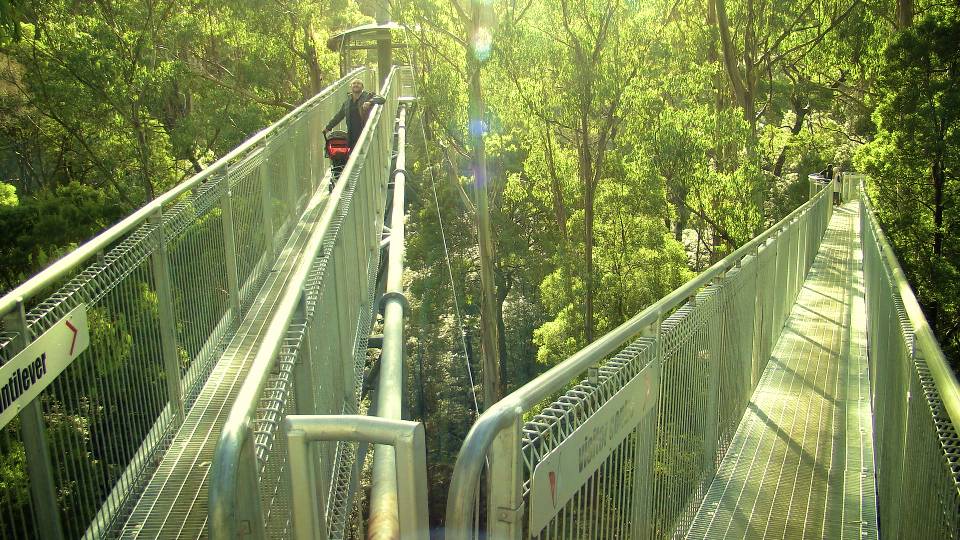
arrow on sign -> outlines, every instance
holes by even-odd
[[[77,338],[78,330],[69,320],[66,321],[66,325],[73,334],[69,353],[72,357],[74,351],[75,345]]]

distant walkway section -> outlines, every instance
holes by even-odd
[[[862,257],[859,232],[859,206],[851,202],[835,212],[816,259],[728,451],[688,533],[688,538],[716,539],[727,538],[786,538],[877,539],[877,524],[873,440],[866,347]]]

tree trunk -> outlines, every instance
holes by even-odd
[[[896,11],[897,21],[897,28],[902,30],[911,26],[913,21],[914,11],[914,0],[897,0],[897,7]]]
[[[311,21],[309,20],[304,23],[304,58],[307,65],[309,76],[309,88],[307,94],[303,98],[308,99],[321,91],[323,87],[323,81],[322,72],[318,61],[316,47],[316,40]]]
[[[554,213],[554,218],[560,232],[560,255],[561,263],[564,267],[563,274],[564,291],[569,302],[573,300],[572,268],[569,267],[574,259],[571,255],[571,249],[568,228],[568,216],[561,183],[557,173],[553,153],[553,143],[550,126],[544,124],[544,135],[545,154],[550,180],[551,193]]]
[[[496,273],[497,289],[496,294],[497,298],[496,311],[498,334],[499,370],[500,383],[502,391],[507,392],[507,387],[508,376],[507,369],[507,356],[506,331],[503,312],[503,308],[506,298],[510,291],[512,283],[510,277],[499,269],[495,269]]]
[[[937,283],[940,278],[936,273],[936,269],[943,254],[943,245],[944,233],[943,229],[944,215],[944,190],[946,182],[946,176],[942,159],[936,159],[933,164],[932,171],[932,177],[934,189],[934,224],[933,247],[933,259],[934,263],[931,267],[930,283]],[[940,303],[935,296],[930,305],[929,322],[933,332],[937,332],[939,320]]]
[[[743,117],[750,125],[752,138],[756,139],[756,118],[753,91],[749,78],[752,71],[752,65],[748,71],[748,80],[745,82],[739,70],[735,45],[730,34],[729,22],[725,5],[725,0],[713,0],[716,16],[716,20],[722,45],[724,66],[728,75],[735,98],[743,110]],[[746,51],[750,47],[745,47],[745,56],[748,60],[750,56]],[[749,36],[752,30],[748,28],[747,35]]]
[[[470,130],[473,148],[473,168],[475,179],[476,203],[476,218],[480,259],[480,274],[482,291],[481,312],[483,360],[483,385],[484,407],[489,408],[502,397],[499,363],[499,342],[496,312],[496,285],[494,275],[495,259],[488,205],[486,161],[484,133],[485,129],[485,109],[481,89],[480,71],[481,65],[469,48],[466,51],[469,74],[469,117],[471,125]],[[473,19],[468,27],[471,39],[467,43],[473,43],[480,24],[479,3],[472,2]]]
[[[146,202],[152,201],[155,197],[155,191],[152,183],[150,161],[150,149],[147,140],[145,130],[140,117],[140,108],[138,104],[132,104],[131,123],[136,136],[138,153],[138,160],[140,163],[140,174],[142,187],[145,191]]]
[[[589,112],[587,108],[590,101],[585,101],[585,105],[581,109],[579,147],[579,174],[583,188],[584,206],[584,257],[585,269],[583,277],[585,290],[584,307],[584,333],[585,343],[589,344],[593,341],[594,327],[594,309],[593,302],[594,298],[593,281],[594,211],[595,185],[593,163],[589,145]]]

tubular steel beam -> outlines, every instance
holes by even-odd
[[[397,131],[397,153],[394,178],[386,291],[382,300],[384,307],[384,327],[377,399],[377,414],[382,418],[398,420],[402,418],[404,347],[404,320],[408,306],[404,296],[402,280],[404,256],[404,217],[406,106],[401,106]],[[393,447],[380,445],[375,447],[368,533],[368,538],[399,538],[398,497],[396,462]]]

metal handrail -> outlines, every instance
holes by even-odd
[[[646,328],[658,323],[672,310],[694,295],[697,291],[736,266],[743,258],[753,253],[762,245],[803,214],[832,194],[832,186],[828,186],[771,227],[716,263],[694,278],[648,307],[632,318],[585,347],[569,358],[523,386],[494,405],[480,416],[465,438],[456,462],[449,490],[446,513],[447,539],[468,538],[468,531],[471,530],[475,499],[478,492],[480,474],[487,455],[498,433],[514,424],[523,411],[564,388],[572,378],[617,350],[619,346]]]
[[[285,422],[290,459],[289,466],[292,488],[292,517],[295,539],[317,539],[326,532],[323,517],[317,513],[319,506],[314,478],[307,474],[311,460],[308,444],[317,441],[341,441],[346,440],[373,443],[390,448],[396,452],[398,466],[393,467],[394,487],[400,489],[394,502],[399,508],[397,519],[398,529],[391,538],[429,538],[429,523],[427,509],[427,476],[426,472],[424,430],[422,424],[417,422],[356,415],[318,415],[312,416],[290,415]],[[387,537],[382,535],[374,536],[371,529],[371,537]]]
[[[893,249],[877,220],[870,198],[865,188],[865,181],[861,180],[860,193],[866,214],[880,251],[889,270],[914,333],[914,343],[930,370],[930,374],[934,381],[945,409],[954,425],[960,425],[960,386],[954,372],[950,367],[901,267]]]
[[[15,288],[0,298],[0,316],[14,311],[19,303],[23,303],[69,272],[108,248],[111,244],[139,226],[144,224],[165,205],[191,189],[195,188],[214,174],[222,171],[230,162],[266,140],[268,136],[282,128],[334,92],[339,91],[345,82],[370,69],[358,68],[291,111],[279,120],[258,132],[234,149],[192,177],[182,182],[148,203],[127,217],[59,259],[24,283]]]
[[[314,254],[319,253],[330,229],[341,209],[339,202],[348,182],[340,181],[336,185],[312,235],[303,250],[304,255],[292,273],[271,319],[245,381],[239,392],[221,433],[211,468],[211,485],[209,491],[209,504],[210,536],[216,538],[229,538],[237,503],[234,496],[237,492],[242,462],[241,455],[244,442],[251,434],[258,403],[284,343],[284,338],[301,301],[303,289],[315,260]],[[384,109],[383,105],[374,105],[356,146],[361,149],[368,143]],[[343,179],[351,178],[362,153],[354,151],[339,176]],[[386,94],[396,77],[397,71],[395,67],[384,83],[382,92]]]

